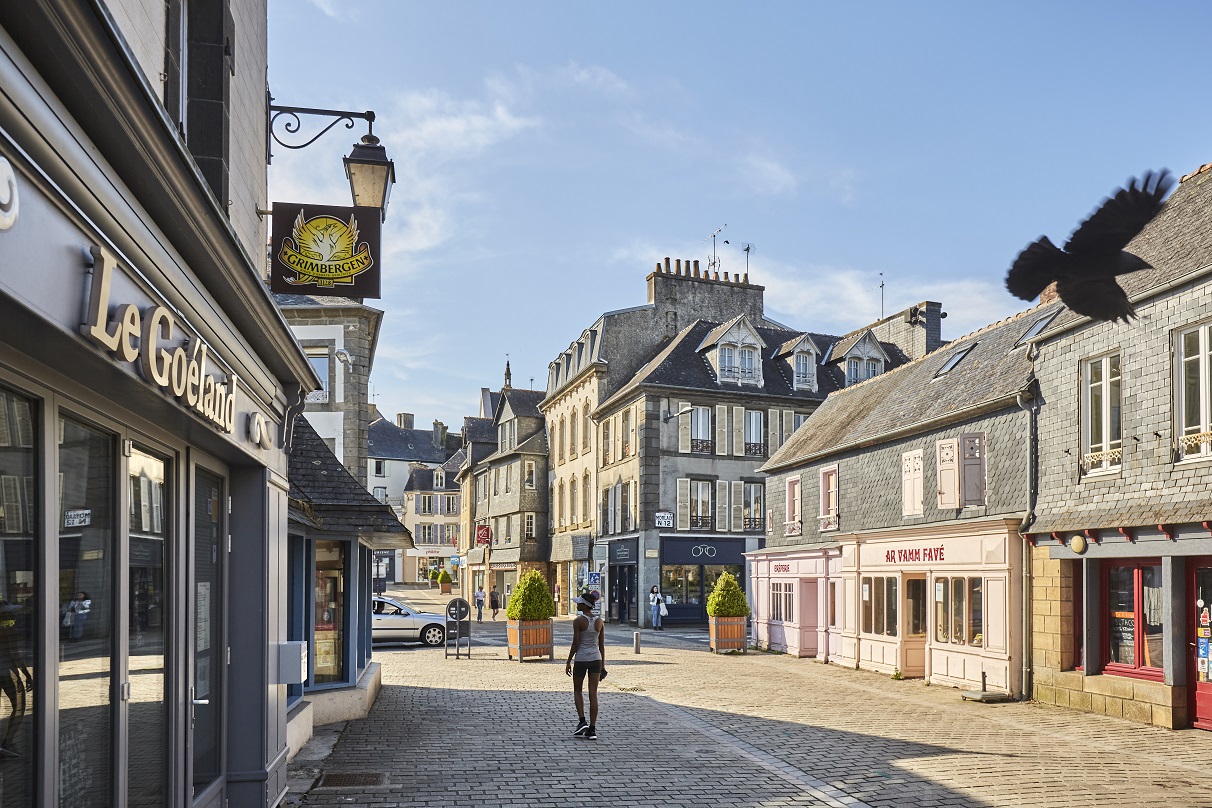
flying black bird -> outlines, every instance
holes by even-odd
[[[1019,254],[1006,277],[1006,287],[1013,294],[1025,300],[1034,300],[1052,282],[1057,282],[1057,292],[1065,304],[1075,312],[1098,320],[1113,321],[1122,318],[1126,324],[1136,313],[1126,294],[1116,281],[1115,276],[1152,267],[1145,260],[1123,249],[1161,210],[1164,198],[1174,184],[1173,178],[1165,168],[1158,173],[1148,172],[1103,201],[1100,207],[1077,227],[1062,251],[1045,236],[1032,243]]]

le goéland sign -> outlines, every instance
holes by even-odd
[[[164,305],[152,305],[142,309],[131,303],[119,304],[110,312],[110,299],[116,258],[104,248],[92,247],[93,265],[86,320],[80,328],[84,336],[98,343],[123,360],[137,364],[145,380],[175,398],[226,434],[235,430],[235,375],[229,372],[216,377],[207,371],[211,358],[209,346],[197,336],[190,337],[177,316]]]

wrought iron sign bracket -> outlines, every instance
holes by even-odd
[[[305,148],[313,143],[338,124],[344,123],[346,129],[352,129],[355,125],[355,119],[365,120],[368,125],[368,135],[373,137],[373,125],[376,116],[373,111],[362,112],[274,105],[270,103],[269,134],[273,141],[286,148],[294,150]],[[288,142],[284,137],[298,134],[301,128],[301,116],[312,116],[332,119],[325,127],[309,139],[301,143]],[[272,149],[267,156],[272,161]]]

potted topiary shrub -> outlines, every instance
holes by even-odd
[[[523,661],[528,658],[546,656],[550,659],[554,659],[553,626],[554,605],[552,594],[544,577],[538,570],[530,570],[522,575],[512,593],[506,609],[507,627],[508,658]]]
[[[735,576],[724,571],[718,578],[707,604],[709,623],[710,649],[718,653],[732,651],[746,651],[746,619],[750,613],[749,604]]]
[[[452,578],[448,571],[443,568],[439,574],[437,579],[440,586],[440,594],[451,594],[452,590]]]
[[[438,582],[438,572],[437,568],[431,568],[428,577],[430,588],[432,588],[436,586]]]

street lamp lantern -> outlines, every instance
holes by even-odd
[[[384,222],[390,193],[395,181],[394,162],[387,157],[384,148],[377,137],[369,133],[362,137],[360,142],[354,145],[349,155],[344,158],[345,171],[350,184],[354,206],[379,207]]]

